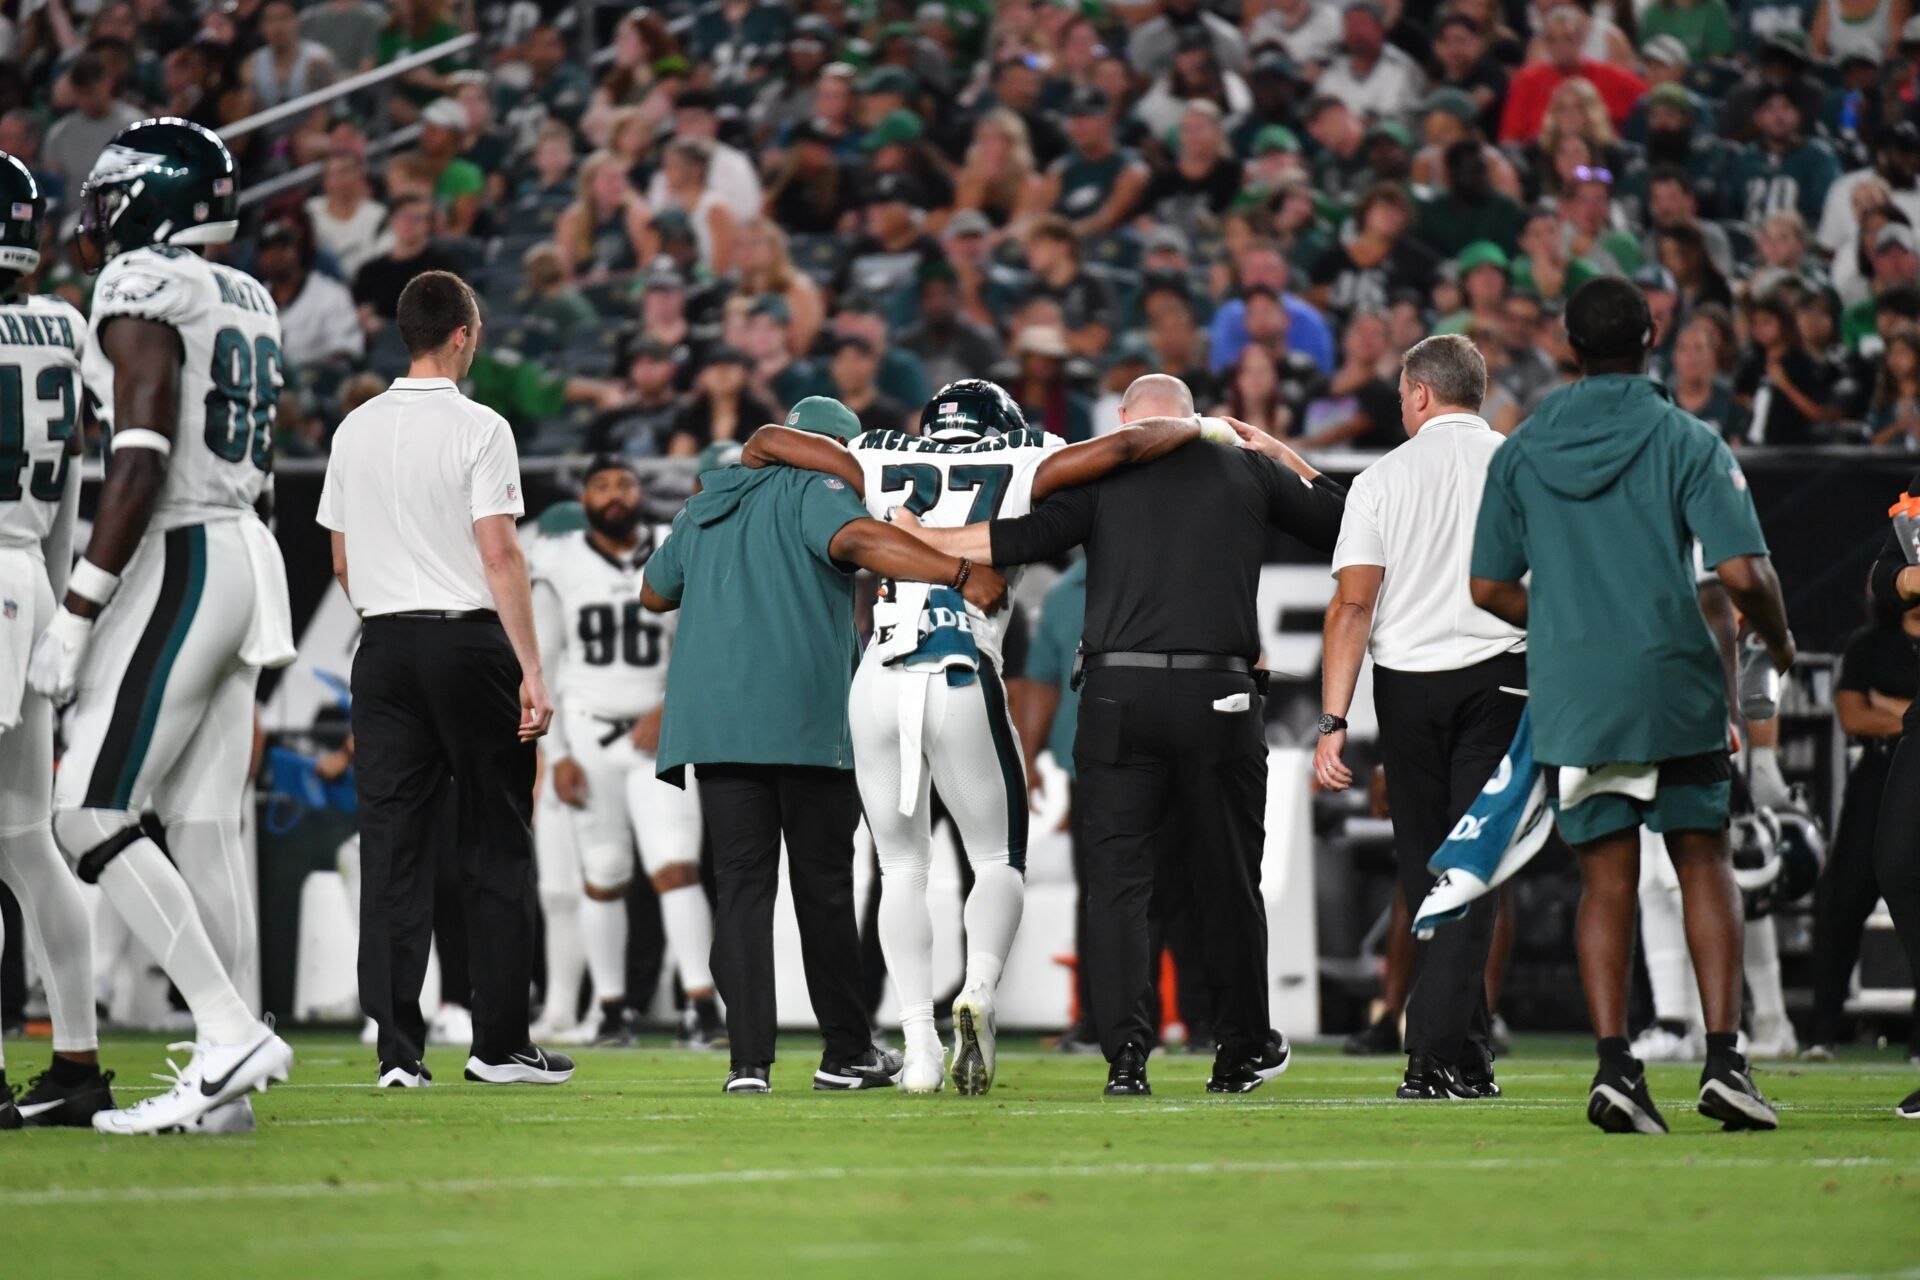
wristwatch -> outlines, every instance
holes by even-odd
[[[1325,736],[1348,728],[1348,721],[1344,718],[1328,713],[1323,713],[1319,718],[1317,726],[1319,735]]]

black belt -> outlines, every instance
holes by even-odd
[[[1081,655],[1076,675],[1083,678],[1085,673],[1105,668],[1224,672],[1251,676],[1262,693],[1267,691],[1267,673],[1263,670],[1257,670],[1246,660],[1235,656],[1202,654],[1166,654],[1139,652],[1110,652]],[[1075,678],[1073,688],[1079,688],[1079,678]]]
[[[499,622],[498,614],[494,610],[480,609],[476,610],[410,610],[381,615],[374,615],[374,619],[394,619],[466,622]]]

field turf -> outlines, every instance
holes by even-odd
[[[1676,1132],[1666,1139],[1600,1136],[1581,1115],[1590,1066],[1576,1041],[1525,1041],[1500,1065],[1507,1098],[1488,1104],[1395,1104],[1396,1064],[1304,1051],[1284,1078],[1247,1098],[1206,1096],[1204,1059],[1155,1055],[1152,1099],[1103,1101],[1103,1064],[1014,1043],[987,1099],[812,1092],[810,1039],[790,1036],[769,1097],[723,1097],[724,1057],[650,1048],[586,1051],[571,1086],[495,1088],[461,1082],[459,1054],[437,1049],[428,1061],[440,1079],[428,1092],[373,1090],[371,1053],[346,1037],[297,1034],[294,1082],[255,1100],[261,1127],[253,1137],[109,1139],[76,1130],[0,1133],[0,1277],[374,1277],[829,1276],[1341,1276],[1454,1275],[1697,1277],[1920,1276],[1920,1128],[1891,1110],[1920,1075],[1888,1055],[1757,1073],[1784,1116],[1777,1133],[1725,1135],[1691,1109],[1695,1069],[1654,1068],[1654,1090]],[[114,1039],[102,1051],[130,1101],[165,1054],[155,1039]],[[45,1059],[44,1041],[7,1044],[12,1079],[22,1081]]]

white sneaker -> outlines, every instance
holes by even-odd
[[[489,1063],[476,1056],[469,1056],[464,1073],[467,1080],[481,1083],[498,1084],[521,1083],[543,1085],[564,1084],[574,1072],[575,1063],[567,1056],[548,1052],[532,1044],[501,1062]]]
[[[1631,1049],[1633,1056],[1642,1062],[1684,1062],[1705,1060],[1704,1032],[1690,1026],[1684,1035],[1677,1033],[1658,1022],[1647,1027],[1634,1041]]]
[[[1755,1018],[1748,1050],[1749,1058],[1764,1060],[1784,1060],[1794,1058],[1798,1052],[1798,1043],[1791,1021],[1783,1016],[1769,1019]]]
[[[387,1069],[378,1077],[378,1088],[420,1088],[429,1087],[433,1081],[423,1064],[417,1072],[404,1066],[397,1066]]]
[[[204,1114],[190,1126],[190,1132],[211,1135],[241,1135],[254,1133],[256,1125],[250,1099],[244,1095]]]
[[[93,1116],[94,1129],[105,1134],[125,1135],[193,1131],[197,1121],[218,1108],[254,1090],[265,1091],[271,1082],[287,1080],[294,1057],[291,1047],[263,1022],[256,1036],[238,1045],[226,1046],[180,1042],[168,1046],[170,1051],[193,1050],[193,1056],[183,1071],[169,1059],[172,1076],[155,1074],[174,1087],[125,1109],[101,1111]]]
[[[984,988],[969,988],[960,994],[953,1006],[955,1042],[952,1063],[952,1075],[957,1090],[961,1095],[977,1096],[987,1094],[993,1083],[997,1057],[993,1008],[990,995]]]
[[[946,1080],[946,1051],[936,1036],[925,1048],[908,1048],[897,1087],[904,1093],[929,1094],[943,1090]]]
[[[472,1044],[473,1026],[470,1012],[462,1006],[444,1003],[431,1022],[428,1033],[429,1043],[446,1045],[465,1046]]]

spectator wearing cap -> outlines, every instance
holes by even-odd
[[[1287,125],[1265,125],[1253,135],[1247,148],[1248,156],[1242,170],[1242,192],[1234,207],[1243,207],[1246,200],[1263,200],[1273,198],[1280,190],[1286,177],[1292,175],[1303,179],[1310,189],[1311,181],[1305,168],[1299,138]]]
[[[1843,339],[1852,350],[1866,352],[1866,342],[1877,333],[1879,312],[1875,299],[1895,289],[1908,289],[1920,283],[1920,260],[1914,228],[1902,223],[1889,222],[1878,231],[1872,243],[1871,259],[1873,296],[1848,308],[1844,315],[1842,327]]]
[[[1498,140],[1504,143],[1526,143],[1538,138],[1555,88],[1569,79],[1584,79],[1596,87],[1614,124],[1622,123],[1648,86],[1637,73],[1586,56],[1585,48],[1592,25],[1591,16],[1572,4],[1555,7],[1547,14],[1540,39],[1544,60],[1528,64],[1512,77],[1504,107]]]
[[[388,207],[374,198],[362,155],[349,147],[332,151],[323,163],[319,193],[306,200],[303,206],[314,229],[316,245],[330,255],[350,279],[377,251],[388,220]]]
[[[1652,39],[1672,39],[1680,45],[1687,59],[1694,61],[1729,57],[1734,53],[1735,39],[1732,18],[1725,0],[1653,0],[1637,14],[1644,57]],[[1822,12],[1826,7],[1825,0],[1821,0]],[[1815,17],[1816,32],[1820,20]],[[1891,0],[1897,5],[1904,0]]]
[[[470,122],[467,110],[455,98],[443,97],[429,104],[421,114],[421,130],[418,153],[433,184],[434,199],[444,234],[459,236],[471,234],[480,215],[487,179],[479,166],[461,155],[467,144]]]
[[[1162,137],[1179,127],[1184,111],[1196,102],[1212,105],[1221,119],[1233,119],[1247,112],[1253,104],[1250,89],[1241,75],[1221,68],[1206,32],[1190,27],[1179,36],[1175,60],[1168,70],[1157,77],[1133,109],[1133,116],[1152,137]]]
[[[1332,246],[1314,263],[1310,272],[1313,302],[1320,309],[1350,320],[1359,313],[1384,310],[1393,294],[1405,288],[1425,296],[1432,286],[1438,261],[1432,250],[1410,237],[1414,212],[1411,199],[1398,184],[1381,183],[1370,188],[1353,210],[1354,235],[1345,243]]]
[[[1464,333],[1475,327],[1494,329],[1501,324],[1511,291],[1510,282],[1511,259],[1506,250],[1494,241],[1482,240],[1464,246],[1452,264],[1452,275],[1462,293],[1462,310],[1443,319],[1435,327],[1435,333]]]
[[[1029,275],[1010,298],[1012,308],[1022,308],[1038,297],[1057,302],[1066,328],[1066,340],[1075,355],[1096,359],[1103,357],[1113,336],[1114,297],[1105,281],[1087,271],[1081,261],[1080,242],[1072,226],[1062,217],[1052,216],[1040,219],[1026,236],[1024,245]]]
[[[778,52],[788,38],[791,22],[786,6],[758,3],[754,0],[721,0],[698,9],[687,31],[686,48],[693,61],[709,71],[709,83],[728,93],[742,88],[766,59]]]
[[[1873,164],[1841,175],[1830,184],[1818,224],[1817,242],[1828,254],[1838,256],[1852,246],[1862,210],[1853,199],[1861,186],[1876,179],[1883,185],[1891,202],[1902,210],[1912,222],[1920,222],[1920,126],[1903,119],[1883,130],[1873,149]]]
[[[891,324],[883,308],[870,296],[854,294],[842,299],[833,327],[833,337],[857,336],[864,339],[877,355],[879,362],[876,383],[879,389],[893,399],[905,405],[919,406],[932,397],[933,388],[924,365],[917,355],[894,344],[891,339],[898,327]]]
[[[1428,81],[1418,62],[1398,46],[1388,43],[1384,7],[1375,0],[1350,0],[1343,15],[1343,53],[1326,66],[1316,81],[1317,93],[1341,98],[1358,112],[1381,120],[1409,116],[1426,92]]]
[[[633,344],[628,354],[626,378],[603,386],[596,397],[598,410],[588,428],[585,449],[591,455],[653,456],[662,452],[674,428],[682,402],[676,383],[677,368],[672,347],[656,338],[643,338]]]
[[[1409,177],[1416,188],[1448,188],[1449,180],[1444,159],[1446,151],[1457,142],[1472,141],[1480,147],[1487,183],[1497,192],[1517,202],[1523,196],[1519,171],[1499,149],[1486,142],[1478,126],[1479,111],[1473,98],[1463,89],[1439,86],[1423,98],[1418,108],[1422,146],[1413,159]]]
[[[1235,296],[1219,304],[1209,327],[1210,366],[1216,373],[1236,361],[1246,341],[1244,290],[1262,286],[1276,293],[1288,315],[1288,329],[1292,348],[1309,356],[1324,373],[1335,368],[1335,346],[1332,329],[1324,315],[1313,304],[1289,291],[1291,268],[1279,245],[1270,239],[1256,238],[1241,246],[1234,254]]]
[[[1227,132],[1233,150],[1238,156],[1247,154],[1258,136],[1270,126],[1291,127],[1299,118],[1300,91],[1309,86],[1301,69],[1279,48],[1270,47],[1259,51],[1247,82],[1252,106],[1229,125]]]
[[[1027,327],[1015,338],[1014,353],[1017,363],[1017,376],[1006,388],[1020,406],[1028,422],[1073,444],[1093,436],[1091,402],[1074,389],[1066,375],[1066,363],[1072,354],[1065,334],[1056,326],[1040,324]]]
[[[280,317],[282,351],[291,367],[309,375],[315,366],[341,364],[358,360],[365,352],[365,335],[357,320],[351,293],[339,280],[315,271],[316,249],[310,223],[297,207],[277,215],[263,226],[256,240],[256,273],[274,298]]]
[[[975,122],[965,156],[955,179],[954,210],[979,212],[992,228],[1015,227],[1016,219],[1044,209],[1045,190],[1037,166],[1027,126],[1018,114],[1005,107],[990,108]]]
[[[1341,13],[1337,6],[1316,0],[1275,0],[1252,23],[1248,31],[1248,42],[1256,50],[1276,44],[1309,80],[1317,76],[1321,67],[1330,62],[1339,54],[1344,37]],[[1256,52],[1255,65],[1261,56]]]
[[[857,82],[858,98],[857,119],[863,129],[870,130],[895,111],[914,111],[922,91],[918,78],[911,72],[900,67],[882,65],[871,70]]]
[[[1645,41],[1641,49],[1641,61],[1649,87],[1648,93],[1628,116],[1621,129],[1622,136],[1633,142],[1644,143],[1646,139],[1646,121],[1650,99],[1655,92],[1672,86],[1686,92],[1697,118],[1712,122],[1711,107],[1691,93],[1689,83],[1692,73],[1692,60],[1685,45],[1676,36],[1659,35]]]
[[[992,255],[995,245],[992,227],[987,218],[977,210],[961,209],[950,217],[942,233],[942,247],[947,256],[947,264],[954,274],[962,313],[977,325],[996,330],[1005,320],[994,310],[1002,291],[998,284],[990,284],[991,279],[1005,271],[993,264]]]
[[[405,196],[395,201],[389,215],[390,248],[364,262],[353,277],[352,294],[362,327],[372,336],[394,319],[401,290],[418,274],[428,271],[459,272],[460,263],[435,236],[432,206],[424,196]]]
[[[869,178],[884,174],[898,174],[908,179],[918,194],[917,201],[924,209],[945,209],[952,205],[955,192],[944,157],[926,139],[924,126],[919,116],[907,109],[899,109],[885,115],[862,139],[862,149],[867,153]]]
[[[1066,126],[1071,148],[1046,170],[1041,198],[1041,206],[1068,219],[1079,236],[1098,236],[1116,230],[1133,211],[1148,181],[1148,170],[1134,153],[1116,145],[1112,105],[1105,93],[1091,87],[1076,90],[1065,106]]]
[[[912,431],[918,415],[906,405],[882,393],[876,385],[880,359],[871,344],[861,337],[845,336],[836,339],[832,344],[828,373],[833,395],[859,418],[862,431]]]
[[[610,152],[598,151],[581,162],[576,181],[576,198],[556,219],[553,238],[571,275],[592,280],[635,268],[648,242],[651,211],[633,186],[623,165]]]
[[[1908,0],[1875,0],[1863,13],[1857,0],[1817,0],[1809,33],[1809,50],[1813,57],[1825,61],[1835,61],[1844,56],[1862,56],[1878,61],[1887,58],[1894,49],[1896,37],[1908,20],[1911,11]]]
[[[1216,56],[1224,68],[1243,73],[1248,67],[1247,47],[1240,30],[1231,23],[1208,10],[1201,0],[1160,0],[1160,14],[1135,28],[1128,42],[1125,60],[1137,73],[1152,77],[1162,75],[1174,61],[1182,31],[1202,30],[1211,38]]]
[[[736,347],[716,343],[704,351],[692,391],[675,414],[664,452],[669,457],[694,457],[713,442],[744,441],[757,427],[775,419],[776,410],[753,393],[749,385],[751,362],[746,353]]]
[[[1670,371],[1665,380],[1676,404],[1712,427],[1726,439],[1739,439],[1745,436],[1746,415],[1734,398],[1731,380],[1720,372],[1717,329],[1710,322],[1696,320],[1680,327],[1673,344]]]
[[[1755,132],[1754,113],[1762,96],[1770,90],[1784,87],[1795,97],[1802,121],[1816,121],[1824,104],[1825,92],[1811,71],[1804,30],[1790,22],[1773,31],[1754,55],[1752,70],[1722,99],[1716,123],[1722,136],[1741,144],[1751,140]]]
[[[782,150],[778,152],[764,204],[767,216],[795,235],[828,235],[837,232],[857,205],[856,184],[849,166],[836,152],[834,139],[813,120],[803,120],[788,132]]]
[[[1377,120],[1367,129],[1364,139],[1364,152],[1371,184],[1394,183],[1404,187],[1409,183],[1414,152],[1413,136],[1406,126],[1397,120]]]
[[[756,395],[780,412],[790,407],[822,384],[823,376],[810,360],[797,354],[792,335],[792,317],[787,302],[779,294],[763,294],[751,300],[745,326],[745,350],[752,361],[750,383]]]
[[[371,68],[375,63],[380,32],[387,19],[385,7],[368,0],[322,0],[301,10],[298,17],[299,33],[304,39],[317,43],[330,54],[337,69],[347,74],[356,74]],[[148,47],[169,48],[176,42],[147,40]]]
[[[1684,324],[1685,312],[1677,280],[1668,269],[1657,263],[1647,263],[1633,273],[1632,280],[1645,297],[1653,329],[1653,339],[1649,348],[1648,373],[1657,381],[1666,382],[1671,372],[1673,354],[1679,331]]]
[[[1824,438],[1816,429],[1829,415],[1824,403],[1831,377],[1823,362],[1805,349],[1791,304],[1777,291],[1750,302],[1747,317],[1750,340],[1733,379],[1736,402],[1748,416],[1744,443],[1791,446],[1818,443]]]
[[[1303,118],[1306,131],[1317,147],[1313,175],[1316,186],[1328,200],[1338,204],[1348,203],[1357,197],[1371,181],[1365,150],[1368,131],[1345,101],[1318,93],[1304,108]]]
[[[303,36],[298,10],[290,0],[269,0],[260,7],[260,30],[265,43],[245,59],[244,79],[263,109],[274,107],[331,85],[340,72],[328,48]]]
[[[1735,150],[1711,130],[1711,122],[1702,115],[1699,101],[1678,83],[1656,86],[1639,108],[1640,142],[1644,149],[1642,155],[1629,162],[1619,184],[1623,195],[1644,205],[1651,199],[1649,187],[1652,174],[1664,167],[1680,171],[1699,203],[1717,211],[1725,194],[1731,194],[1726,184]]]
[[[1440,15],[1433,28],[1434,89],[1456,89],[1468,94],[1476,107],[1476,123],[1483,136],[1493,136],[1499,128],[1500,108],[1508,89],[1508,72],[1490,55],[1488,37],[1474,18],[1465,13],[1449,9]]]
[[[1243,168],[1226,145],[1219,109],[1210,101],[1198,100],[1186,103],[1177,127],[1172,154],[1154,168],[1141,200],[1140,209],[1158,220],[1191,228],[1224,215],[1241,192]]]
[[[675,210],[684,217],[693,234],[699,263],[711,274],[719,277],[730,271],[738,222],[734,210],[711,180],[716,152],[710,139],[677,136],[667,145],[661,166],[649,186],[648,203],[653,210],[656,223],[662,214]]]
[[[855,292],[878,300],[896,325],[910,322],[913,292],[921,267],[944,256],[938,242],[924,229],[921,209],[922,193],[912,178],[904,173],[891,172],[878,175],[867,185],[864,234],[852,242],[832,288],[841,297]]]
[[[1806,136],[1804,115],[1792,90],[1776,85],[1757,96],[1752,118],[1756,137],[1733,161],[1728,176],[1729,190],[1743,203],[1734,212],[1750,223],[1757,223],[1769,213],[1785,208],[1795,208],[1810,226],[1820,220],[1829,189],[1841,173],[1832,149],[1822,140]]]
[[[1523,216],[1521,208],[1508,194],[1496,188],[1487,163],[1487,147],[1477,137],[1463,137],[1447,145],[1441,158],[1445,182],[1440,192],[1419,204],[1415,234],[1423,245],[1444,256],[1457,256],[1467,245],[1480,241],[1491,241],[1510,253],[1517,243]]]
[[[917,320],[898,336],[898,346],[920,358],[930,382],[938,387],[962,378],[977,377],[998,365],[1005,355],[996,331],[969,318],[962,310],[962,301],[954,270],[944,262],[930,262],[922,266],[918,283]]]
[[[1158,226],[1141,238],[1140,269],[1145,283],[1150,285],[1156,280],[1175,283],[1183,293],[1187,291],[1193,264],[1191,243],[1183,232],[1173,226]]]

